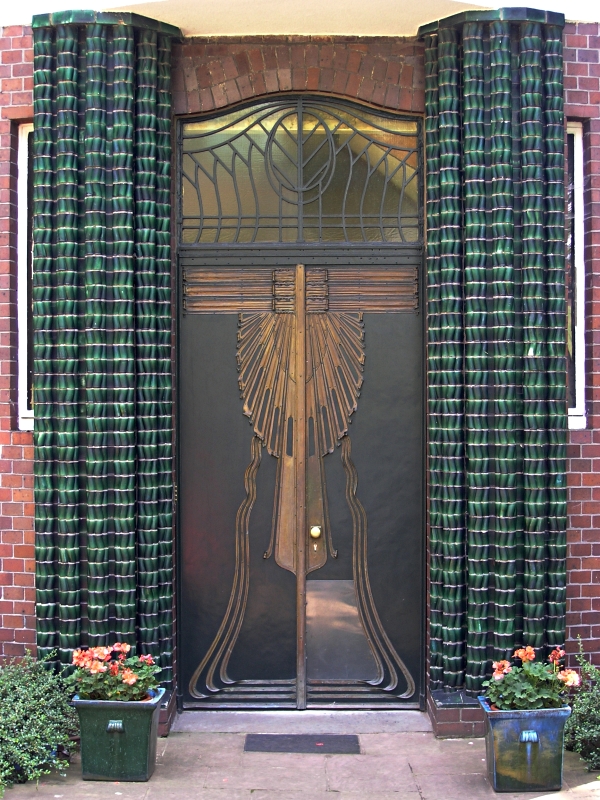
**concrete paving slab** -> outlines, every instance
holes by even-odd
[[[368,800],[421,800],[418,791],[404,792],[406,791],[378,793],[380,792],[369,792],[366,796],[362,789],[358,792],[328,792],[313,794],[309,794],[302,792],[284,792],[276,794],[276,800],[363,800],[363,798],[368,798]],[[273,800],[274,796],[272,793],[266,793],[259,791],[252,793],[252,800]]]
[[[280,754],[244,753],[241,766],[236,769],[224,767],[208,767],[205,788],[223,788],[225,784],[230,788],[256,790],[260,789],[273,792],[288,791],[322,792],[326,790],[325,762],[326,756],[307,754]]]
[[[432,772],[432,764],[435,764],[435,772],[447,775],[455,775],[485,772],[485,741],[481,739],[466,740],[458,739],[456,740],[438,740],[424,748],[415,751],[411,751],[407,754],[411,768],[415,775],[426,776]]]
[[[247,789],[206,789],[193,784],[180,784],[169,792],[157,784],[150,785],[145,800],[254,800],[256,794]],[[115,798],[115,800],[120,800],[120,798]]]
[[[329,792],[361,792],[364,796],[368,796],[368,792],[394,792],[403,791],[414,792],[418,789],[406,758],[399,756],[393,759],[382,756],[333,756],[327,759],[326,765],[327,777],[327,787]]]
[[[177,732],[268,733],[371,733],[398,732],[431,732],[432,728],[428,715],[424,712],[414,711],[388,711],[384,710],[368,711],[337,710],[275,711],[200,711],[185,711],[176,717],[172,730]]]
[[[348,729],[346,719],[342,731],[359,733],[361,755],[331,755],[260,753],[243,753],[245,731],[229,733],[178,731],[159,741],[156,770],[149,783],[82,782],[79,756],[75,757],[66,777],[55,775],[44,777],[37,788],[32,784],[17,786],[6,792],[5,800],[490,800],[600,800],[600,781],[595,773],[589,773],[577,755],[565,753],[565,780],[562,792],[508,794],[496,795],[487,782],[484,740],[435,740],[430,732],[396,732],[387,730],[377,733]]]

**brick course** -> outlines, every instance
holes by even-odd
[[[565,26],[565,111],[567,118],[582,121],[584,134],[586,305],[586,403],[588,415],[586,430],[570,432],[568,452],[569,463],[568,470],[569,501],[567,618],[568,634],[567,648],[571,653],[577,649],[577,635],[581,636],[585,650],[593,655],[593,660],[600,665],[600,391],[600,216],[600,67],[599,61],[600,32],[598,23],[572,23]]]
[[[17,131],[18,123],[32,121],[33,58],[31,29],[20,25],[3,28],[0,37],[0,657],[22,655],[26,647],[35,647],[35,617],[33,503],[33,450],[31,433],[16,430],[17,416],[16,399],[16,232]]]
[[[175,114],[207,112],[248,99],[281,92],[302,90],[337,95],[396,110],[424,113],[424,64],[423,45],[413,40],[396,38],[293,37],[253,37],[221,39],[191,38],[173,48],[173,101]]]
[[[352,98],[386,108],[419,113],[424,111],[424,73],[422,44],[404,39],[305,37],[251,37],[240,39],[191,38],[173,48],[173,98],[175,115],[211,111],[244,100],[292,90],[304,90]],[[4,27],[0,36],[0,656],[23,654],[25,646],[34,645],[34,554],[33,549],[32,434],[16,431],[16,125],[32,118],[32,39],[29,27]],[[565,93],[567,118],[584,121],[586,225],[586,253],[587,384],[588,430],[569,433],[568,625],[568,650],[575,650],[577,633],[581,635],[586,649],[600,665],[600,373],[600,101],[599,24],[567,24],[565,31]]]

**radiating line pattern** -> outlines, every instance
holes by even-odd
[[[82,644],[99,645],[119,639],[157,657],[167,684],[171,680],[172,618],[171,314],[170,309],[170,35],[149,27],[93,21],[76,23],[77,11],[34,19],[34,279],[36,574],[39,653],[43,655],[58,647],[60,661],[69,663],[72,650]]]
[[[422,240],[419,189],[418,121],[395,119],[329,101],[326,109],[307,98],[271,101],[253,108],[224,115],[216,127],[214,120],[185,123],[182,130],[181,241],[185,244],[228,242],[232,243],[326,241],[380,241],[415,242]]]
[[[363,379],[364,343],[362,314],[328,313],[308,313],[307,318],[307,357],[310,378],[307,391],[311,396],[308,406],[315,411],[315,443],[317,451],[321,456],[331,453],[347,433],[351,415],[356,411]],[[269,454],[279,458],[284,445],[288,420],[293,414],[289,387],[291,346],[294,326],[294,315],[285,313],[241,314],[237,352],[240,391],[243,402],[243,412],[253,424],[255,433],[263,442]]]
[[[493,659],[505,658],[521,643],[543,650],[564,642],[565,584],[565,445],[566,411],[564,324],[564,207],[561,15],[534,11],[528,20],[506,8],[477,21],[475,11],[467,19],[425,28],[426,96],[428,319],[431,641],[430,674],[433,688],[479,690]],[[461,493],[461,474],[466,486],[466,504]]]

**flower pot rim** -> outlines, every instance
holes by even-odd
[[[87,706],[100,704],[104,707],[122,708],[125,706],[130,707],[151,708],[153,709],[160,704],[166,690],[163,686],[149,692],[155,692],[156,696],[149,700],[109,700],[87,699],[80,699],[76,694],[72,699],[73,706]]]
[[[526,709],[501,709],[496,710],[491,708],[487,699],[485,696],[477,696],[477,699],[485,713],[498,719],[505,718],[511,718],[526,717],[532,714],[547,716],[563,716],[568,717],[571,713],[570,705],[566,704],[558,708]]]

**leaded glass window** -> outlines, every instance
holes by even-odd
[[[419,242],[423,239],[420,215],[420,120],[369,112],[358,107],[306,98],[291,98],[268,102],[219,116],[182,124],[180,237],[183,244],[335,242]]]

